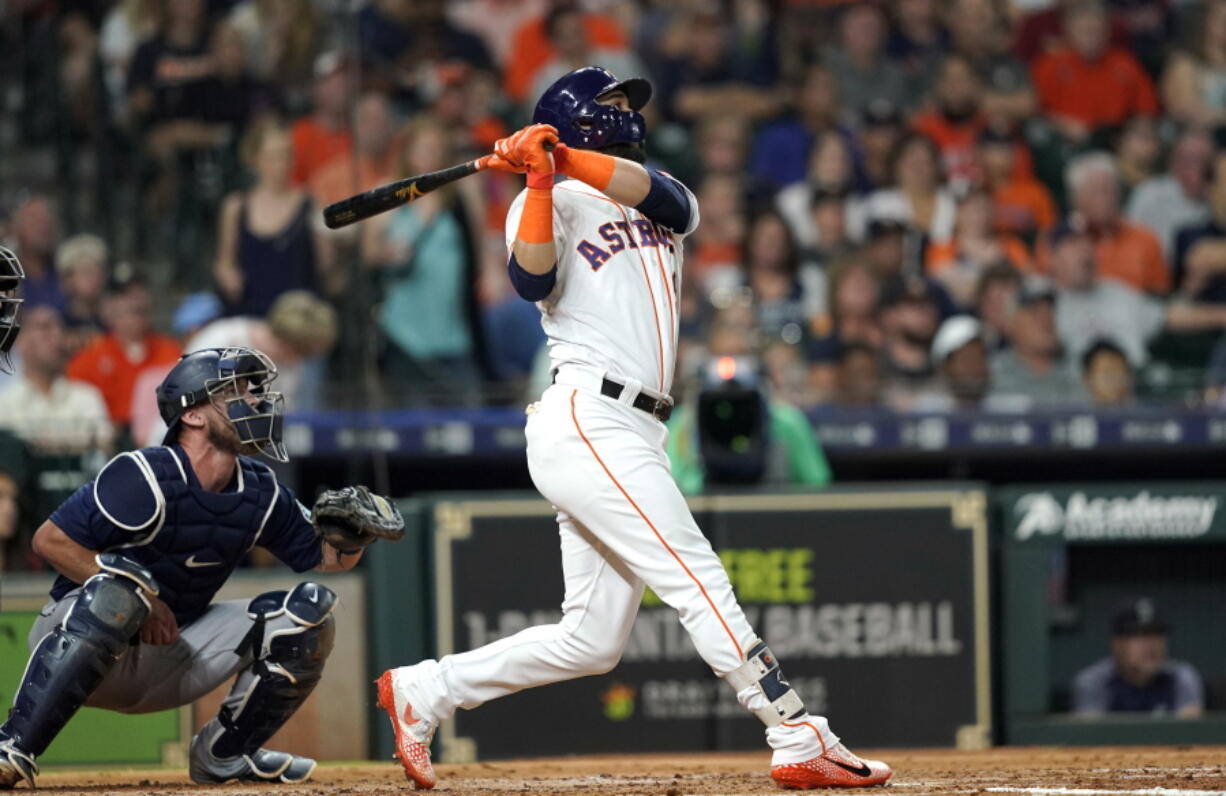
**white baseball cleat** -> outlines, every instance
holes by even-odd
[[[11,789],[22,780],[26,781],[31,790],[36,787],[35,776],[39,773],[33,757],[21,751],[9,741],[0,741],[0,789]]]
[[[433,788],[437,781],[430,757],[430,745],[437,725],[418,718],[404,694],[403,688],[396,688],[396,669],[384,671],[377,681],[378,705],[387,712],[393,728],[395,739],[395,756],[400,760],[407,778],[423,789]]]

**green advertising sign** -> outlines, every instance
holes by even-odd
[[[182,762],[183,737],[179,710],[143,715],[128,715],[88,708],[79,712],[38,760],[39,764],[153,764]],[[0,612],[0,715],[6,715],[12,705],[14,694],[23,675],[28,658],[27,636],[38,614],[31,612]]]
[[[1049,485],[1024,486],[1001,490],[1000,497],[1007,544],[1105,544],[1198,541],[1215,541],[1226,537],[1226,490],[1218,485],[1194,483],[1158,484],[1121,484]]]

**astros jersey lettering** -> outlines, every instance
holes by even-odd
[[[557,286],[545,300],[539,302],[553,369],[567,363],[585,365],[636,379],[651,390],[667,394],[671,388],[677,349],[678,309],[683,255],[681,240],[699,225],[696,208],[686,229],[678,235],[651,221],[634,208],[618,204],[590,186],[572,179],[559,182],[553,189],[555,246],[558,258]],[[506,221],[508,250],[513,243],[527,191],[514,200]],[[692,194],[686,189],[692,207],[698,208]]]

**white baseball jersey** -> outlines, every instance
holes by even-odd
[[[539,302],[553,369],[568,363],[588,366],[637,379],[647,388],[663,393],[670,392],[677,350],[683,238],[699,225],[696,198],[685,188],[693,212],[685,230],[677,234],[650,220],[635,208],[618,204],[593,187],[576,180],[564,180],[553,187],[553,228],[558,261],[557,282],[549,297]],[[514,245],[527,190],[516,197],[507,216],[506,231],[508,250]]]

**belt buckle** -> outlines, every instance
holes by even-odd
[[[662,398],[658,399],[653,399],[652,413],[657,419],[664,420],[671,412],[671,404],[666,400]]]

